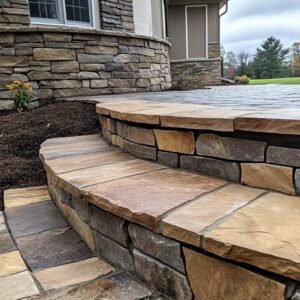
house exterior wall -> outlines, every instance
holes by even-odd
[[[0,0],[0,109],[12,108],[13,104],[11,100],[11,93],[5,86],[15,80],[28,81],[33,85],[34,100],[39,100],[67,97],[137,92],[162,91],[171,87],[169,52],[170,45],[163,40],[134,34],[131,30],[134,30],[131,0],[100,1],[98,5],[102,6],[101,21],[106,30],[100,29],[54,26],[43,26],[30,23],[28,2],[24,0]],[[106,22],[106,18],[110,13],[121,21],[113,23]],[[107,15],[104,18],[104,10]]]
[[[182,4],[182,1],[172,2],[177,5],[169,5],[169,32],[172,45],[170,52],[171,65],[172,85],[174,89],[192,89],[199,88],[205,85],[217,85],[221,83],[221,70],[220,47],[220,28],[219,5],[218,3],[207,4],[207,35],[206,39],[207,45],[203,45],[199,48],[199,34],[201,34],[201,41],[205,40],[205,28],[203,24],[202,31],[196,30],[190,30],[190,35],[187,40],[186,31],[186,24],[192,28],[200,27],[199,20],[196,18],[186,23],[185,5]],[[189,58],[187,54],[186,40],[189,41]],[[199,2],[188,2],[189,5],[199,5]],[[202,58],[204,51],[205,47],[207,50],[207,56]],[[190,43],[195,40],[198,43]],[[199,55],[199,59],[195,54]]]

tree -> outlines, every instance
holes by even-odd
[[[238,66],[237,71],[238,76],[246,75],[250,75],[248,74],[251,73],[251,72],[248,67],[249,63],[249,58],[250,60],[251,55],[245,51],[243,51],[237,54],[237,62]]]
[[[228,65],[233,66],[235,67],[237,63],[237,60],[234,52],[232,51],[228,51],[230,52],[226,52],[225,59],[225,63]]]
[[[291,46],[292,58],[292,62],[291,67],[292,75],[295,76],[300,76],[300,42],[296,43],[294,43],[292,47]]]
[[[254,72],[257,78],[273,78],[280,77],[282,72],[284,68],[284,62],[289,52],[289,49],[284,49],[283,45],[280,40],[270,36],[267,40],[262,43],[261,48],[258,48],[254,57]]]

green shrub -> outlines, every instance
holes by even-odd
[[[8,89],[12,91],[12,98],[14,101],[15,107],[18,112],[21,112],[29,109],[33,107],[32,102],[33,96],[31,92],[32,88],[31,84],[27,82],[22,82],[18,80],[15,80],[15,81],[8,85],[7,86]]]
[[[239,84],[249,84],[250,82],[250,78],[245,75],[241,76],[236,76],[234,79],[235,82]]]

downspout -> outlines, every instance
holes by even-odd
[[[224,75],[224,57],[220,55],[221,61],[221,76],[223,79]],[[226,10],[222,13],[221,13],[219,17],[221,18],[223,16],[228,12],[228,1],[230,0],[227,0],[225,6],[226,4],[225,9]],[[219,44],[221,47],[220,35],[219,37]],[[220,33],[220,28],[219,31]]]

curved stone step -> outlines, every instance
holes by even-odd
[[[219,266],[221,269],[219,274],[222,288],[244,289],[245,300],[254,296],[260,299],[286,299],[294,289],[286,287],[293,283],[290,279],[300,281],[300,223],[299,219],[300,205],[299,198],[231,183],[218,179],[163,166],[153,162],[135,158],[113,147],[103,147],[103,140],[99,139],[98,152],[91,154],[88,149],[95,142],[82,136],[80,142],[86,146],[78,155],[74,155],[72,149],[77,146],[70,139],[68,143],[63,139],[43,143],[40,152],[48,177],[49,187],[52,198],[74,228],[87,241],[94,241],[96,252],[115,264],[126,268],[155,289],[176,299],[189,299],[193,295],[189,292],[189,282],[196,298],[200,300],[199,285],[206,280],[200,266]],[[238,274],[253,283],[250,291],[250,285],[235,286],[231,279]],[[266,296],[261,294],[260,288],[268,289],[269,284],[276,288]],[[48,147],[55,147],[55,152],[47,160]],[[255,266],[255,271],[247,269],[246,264]],[[228,259],[230,263],[223,263],[220,258]],[[215,290],[212,299],[220,295]],[[194,268],[193,260],[200,268]],[[181,260],[183,251],[186,260]],[[183,264],[188,258],[189,264]],[[224,299],[242,299],[232,297]],[[169,284],[164,280],[169,277]],[[191,295],[183,298],[183,294]]]
[[[292,195],[300,194],[300,136],[299,125],[300,115],[299,110],[283,110],[279,113],[252,107],[224,107],[209,105],[157,102],[136,100],[126,101],[125,98],[97,104],[97,111],[100,117],[103,136],[110,143],[138,157],[155,161],[171,167],[178,167],[195,171],[205,175],[221,178],[229,181],[281,192]]]

